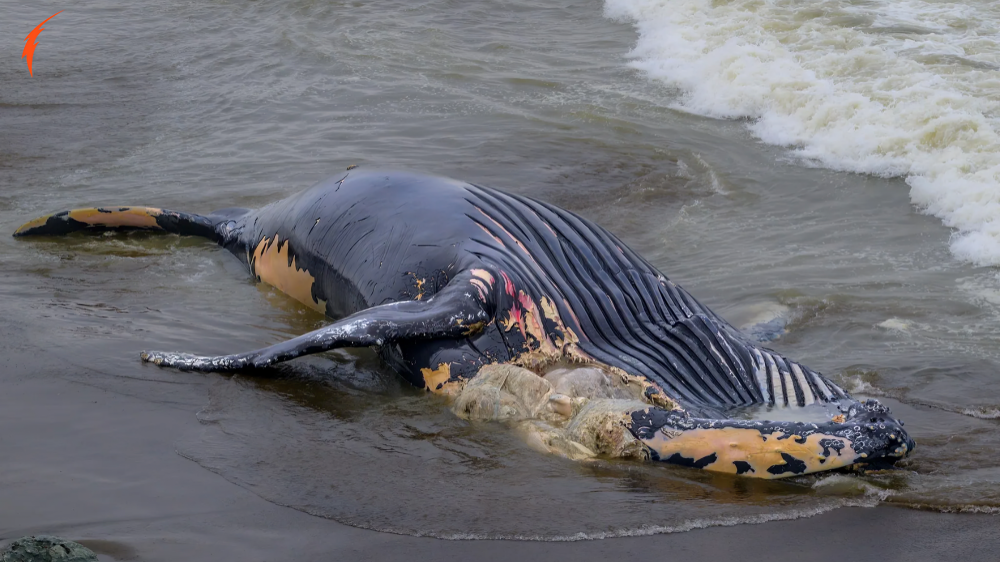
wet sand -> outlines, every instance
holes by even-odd
[[[21,32],[0,38],[6,56],[0,61],[0,383],[0,543],[31,533],[51,533],[82,541],[112,560],[267,560],[604,559],[771,560],[995,560],[1000,549],[1000,516],[924,512],[897,508],[843,508],[810,518],[643,537],[562,543],[439,540],[366,531],[273,504],[176,452],[205,432],[196,414],[207,406],[216,375],[187,375],[139,365],[136,352],[147,347],[209,353],[250,349],[314,329],[322,320],[251,282],[236,260],[203,241],[165,237],[15,241],[6,234],[41,213],[94,204],[148,204],[193,211],[271,202],[352,164],[431,172],[533,195],[581,213],[613,231],[717,312],[741,325],[772,309],[785,311],[793,326],[778,349],[847,384],[860,396],[872,390],[902,400],[918,447],[898,491],[922,501],[999,506],[996,407],[1000,296],[995,271],[957,263],[948,251],[949,231],[939,220],[914,213],[903,182],[805,167],[779,149],[756,144],[742,123],[710,120],[671,110],[675,94],[627,68],[625,56],[637,39],[632,26],[603,18],[601,0],[578,5],[547,2],[323,4],[309,2],[80,4],[47,24],[31,78],[19,56],[27,30],[65,6],[50,3],[14,5],[3,12]],[[368,407],[407,392],[381,381],[378,368],[325,359],[320,363],[363,391],[338,393]],[[385,495],[420,503],[424,472],[394,478]],[[288,477],[312,469],[275,454],[271,470]],[[709,517],[711,502],[677,505],[693,517]],[[285,497],[297,498],[315,482],[285,482]],[[609,505],[591,494],[579,520]],[[269,413],[251,410],[237,413],[266,428]],[[555,487],[538,478],[529,482],[534,497]],[[556,474],[556,483],[582,480],[568,468]],[[259,440],[267,447],[289,434],[271,431]],[[386,424],[411,420],[407,413],[388,412]],[[766,508],[791,494],[765,495]],[[258,476],[249,462],[236,475]],[[348,432],[363,425],[348,418]]]
[[[102,560],[194,561],[243,560],[467,560],[486,561],[571,559],[579,561],[616,559],[755,560],[868,560],[992,560],[1000,549],[1000,532],[996,516],[934,513],[890,507],[840,509],[811,518],[729,527],[716,527],[666,535],[573,542],[453,541],[388,534],[355,528],[272,504],[175,453],[175,442],[201,430],[195,414],[204,402],[202,394],[211,376],[189,377],[175,383],[123,378],[115,391],[88,382],[86,377],[59,371],[67,367],[26,345],[11,350],[15,326],[7,322],[0,329],[6,362],[0,380],[0,447],[4,458],[0,481],[0,542],[4,544],[23,535],[46,533],[74,539],[98,551]],[[164,397],[160,402],[137,396],[152,394]],[[145,386],[169,387],[153,394]]]

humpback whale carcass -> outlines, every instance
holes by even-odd
[[[37,219],[16,230],[15,236],[62,234],[80,230],[147,229],[206,237],[222,245],[245,263],[252,275],[334,319],[328,326],[284,342],[250,352],[208,357],[153,351],[140,354],[143,361],[183,370],[222,372],[257,368],[340,347],[373,347],[387,364],[413,384],[451,397],[454,411],[465,418],[510,421],[535,447],[577,459],[601,455],[636,457],[760,478],[778,478],[845,467],[887,468],[915,447],[902,425],[877,401],[858,402],[825,376],[756,343],[701,304],[606,230],[572,213],[541,201],[449,179],[408,173],[353,170],[257,210],[225,209],[205,216],[145,207],[115,207],[69,210]],[[818,403],[839,405],[839,413],[819,423],[733,419],[728,414],[744,406],[803,407]]]

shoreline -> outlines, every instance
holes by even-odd
[[[681,553],[688,560],[716,560],[735,555],[742,561],[783,559],[804,555],[809,561],[842,560],[845,548],[885,560],[989,559],[987,553],[1000,551],[1000,533],[995,515],[947,514],[887,506],[872,508],[841,508],[812,517],[645,536],[561,542],[497,540],[446,540],[365,530],[272,504],[175,453],[173,444],[183,435],[200,430],[195,414],[199,407],[181,397],[194,399],[192,392],[181,392],[160,403],[128,395],[128,385],[163,384],[143,380],[116,378],[123,386],[122,393],[57,375],[32,375],[26,368],[30,354],[16,356],[1,383],[5,391],[0,397],[0,422],[6,430],[0,444],[6,453],[0,474],[0,502],[9,508],[0,512],[0,545],[29,534],[52,534],[80,542],[99,553],[102,560],[316,560],[345,557],[355,560],[428,560],[473,558],[478,562],[512,559],[538,560],[569,556],[576,560],[605,560],[612,556]],[[73,450],[103,451],[98,455],[65,458],[59,441],[74,439]],[[194,383],[187,390],[196,392],[202,384]]]

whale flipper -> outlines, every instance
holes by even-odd
[[[467,337],[476,333],[491,319],[481,300],[471,295],[457,279],[439,293],[425,300],[396,302],[366,309],[317,330],[271,346],[244,353],[216,356],[199,356],[191,354],[153,351],[143,351],[140,356],[142,361],[186,371],[221,372],[252,368],[261,368],[302,356],[344,347],[360,347],[379,346],[403,340],[414,340]]]
[[[200,236],[214,240],[218,239],[213,218],[195,214],[150,207],[122,206],[110,206],[68,210],[41,217],[24,224],[15,231],[14,237],[33,236],[52,236],[63,235],[78,231],[102,232],[106,230],[148,230],[179,234]]]
[[[695,418],[680,410],[669,411],[655,407],[646,407],[630,412],[626,428],[647,447],[652,460],[728,473],[773,479],[848,467],[860,470],[887,468],[913,450],[915,443],[903,429],[902,422],[892,417],[889,409],[875,399],[862,402],[854,402],[842,409],[844,415],[824,423]]]

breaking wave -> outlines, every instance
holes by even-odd
[[[631,54],[633,66],[679,90],[675,109],[718,118],[748,118],[750,131],[766,143],[787,147],[808,163],[837,170],[905,178],[913,204],[957,231],[950,242],[953,255],[977,265],[1000,265],[1000,22],[1000,3],[984,0],[951,3],[928,0],[810,0],[803,2],[760,0],[605,0],[606,16],[634,23],[640,38]]]

